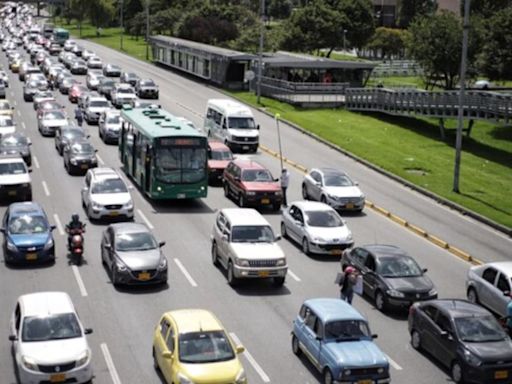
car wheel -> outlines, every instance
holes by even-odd
[[[451,368],[451,377],[454,382],[460,384],[460,383],[464,383],[463,372],[462,368],[459,362],[458,361],[454,361]]]
[[[324,384],[333,384],[333,377],[331,372],[329,368],[326,368],[324,371]]]
[[[467,292],[467,298],[471,303],[478,304],[479,302],[477,293],[475,289],[473,288],[469,288]]]
[[[229,285],[233,287],[236,286],[237,282],[237,278],[234,275],[234,268],[232,262],[230,261],[228,265],[227,275],[228,283]]]
[[[284,223],[285,222],[281,222],[281,234],[283,238],[287,238],[288,236],[286,231],[286,227]]]
[[[212,245],[211,253],[212,257],[212,261],[213,265],[218,266],[219,262],[218,261],[218,249],[216,244],[215,241]]]
[[[411,335],[411,343],[412,347],[416,350],[421,350],[421,338],[419,332],[415,331],[417,330],[412,330]]]
[[[274,277],[273,280],[273,285],[277,287],[282,287],[284,285],[285,281],[285,277],[284,276],[282,277]]]
[[[229,185],[226,183],[224,183],[224,196],[229,198]]]
[[[307,238],[303,238],[302,243],[302,252],[306,255],[310,255],[310,249],[309,242]]]
[[[93,219],[92,218],[92,209],[91,205],[88,205],[86,208],[86,213],[89,220]]]
[[[327,201],[326,197],[323,195],[322,194],[321,199],[320,201],[325,204],[328,204]]]
[[[305,184],[303,184],[302,187],[302,196],[304,200],[309,200],[309,196],[307,190],[307,188]]]
[[[157,361],[155,349],[153,348],[152,350],[153,364],[155,370],[159,371],[160,369],[159,364],[158,366],[158,361]]]
[[[242,208],[245,206],[245,202],[244,197],[242,193],[239,194],[238,203],[239,207]]]
[[[293,352],[296,356],[300,356],[302,352],[300,348],[298,340],[296,336],[294,335],[292,335],[292,350]]]
[[[378,290],[375,296],[375,304],[378,310],[381,311],[385,311],[386,307],[386,303],[385,298],[382,292]]]

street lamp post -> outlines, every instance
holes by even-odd
[[[264,31],[265,25],[264,27],[265,9],[265,0],[261,0],[260,6],[261,16],[261,25],[260,34],[259,47],[258,62],[257,95],[257,103],[260,104],[261,92],[261,86],[262,68],[264,37]]]
[[[276,124],[278,138],[279,156],[280,161],[281,171],[284,169],[283,166],[283,156],[281,142],[280,128],[279,121],[280,115],[278,112],[275,116],[275,120]]]
[[[343,29],[343,50],[345,53],[346,49],[346,33],[349,32],[345,29]]]
[[[466,67],[468,44],[468,37],[470,25],[469,26],[470,3],[471,0],[465,0],[463,34],[460,76],[459,103],[458,114],[458,125],[456,133],[456,146],[454,170],[453,192],[459,193],[460,191],[459,187],[460,171],[461,158],[462,140],[462,134],[464,122],[463,115],[465,87],[466,71]]]
[[[123,23],[124,9],[124,1],[122,0],[120,2],[120,30],[121,28],[120,35],[120,50],[123,50],[123,39],[124,27]]]
[[[146,0],[146,60],[149,60],[149,6],[150,0]]]

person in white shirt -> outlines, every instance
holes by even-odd
[[[286,192],[289,185],[289,181],[290,175],[289,171],[285,168],[283,168],[281,174],[280,181],[283,197],[283,206],[287,207],[287,199]]]

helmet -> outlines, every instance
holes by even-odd
[[[355,268],[351,266],[347,266],[344,271],[346,274],[350,274],[355,272]]]
[[[72,214],[71,220],[73,220],[71,221],[75,223],[79,222],[79,215],[77,214]]]

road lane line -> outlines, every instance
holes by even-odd
[[[176,264],[186,278],[193,287],[197,287],[198,286],[197,284],[183,265],[176,257],[174,260]]]
[[[26,127],[25,122],[22,121],[21,123],[22,129],[24,129],[25,131]]]
[[[402,367],[389,356],[390,355],[385,354],[391,366],[396,370],[402,370]]]
[[[56,214],[53,215],[58,230],[60,235],[64,235],[65,234],[64,229],[58,215]]]
[[[114,384],[121,384],[121,381],[118,374],[116,369],[112,358],[107,345],[106,343],[102,343],[100,346],[111,377]]]
[[[263,382],[268,383],[270,382],[270,378],[268,376],[261,367],[256,361],[253,357],[248,351],[246,348],[243,354],[256,371],[260,377],[263,381]],[[231,332],[230,335],[236,345],[241,345],[240,339],[238,338],[236,334]]]
[[[38,160],[36,156],[33,156],[33,161],[37,169],[38,168],[39,170],[40,166]]]
[[[17,114],[20,118],[21,116],[21,114],[19,110],[17,110]]]
[[[101,157],[97,154],[96,155],[97,159],[100,164],[100,165],[104,165],[105,163]]]
[[[78,268],[76,265],[72,265],[72,269],[79,288],[81,295],[84,297],[88,296],[88,294],[82,279]]]
[[[288,273],[295,281],[300,282],[301,280],[292,270],[288,269]]]
[[[15,99],[13,102],[14,106],[17,106],[17,102]]]
[[[154,227],[150,221],[148,219],[143,213],[140,209],[137,209],[137,212],[142,219],[150,229],[154,229]]]
[[[50,192],[47,184],[46,181],[42,181],[43,188],[46,195],[46,196],[50,196]]]

